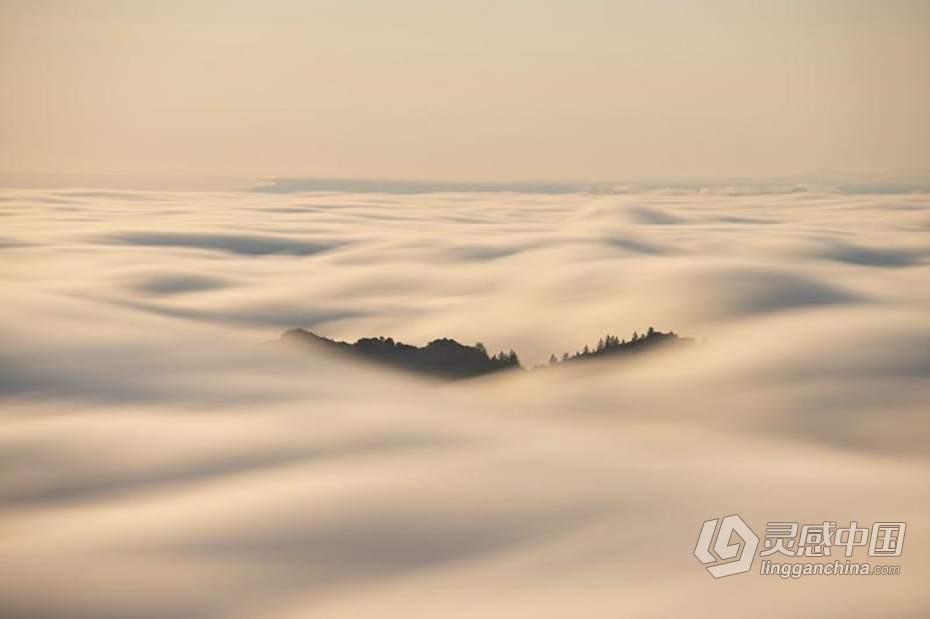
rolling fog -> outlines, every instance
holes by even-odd
[[[753,616],[922,617],[930,613],[930,463],[928,459],[930,384],[930,194],[861,194],[825,189],[733,188],[702,190],[636,190],[616,195],[511,193],[165,192],[6,189],[0,192],[0,571],[0,616],[36,619],[378,617],[598,617]],[[703,521],[737,512],[759,534],[767,521],[908,521],[900,576],[826,576],[787,580],[754,572],[714,581],[692,554]],[[302,327],[339,340],[384,334],[419,346],[439,336],[519,353],[526,368],[614,333],[623,337],[651,326],[696,338],[698,344],[636,358],[503,374],[463,382],[438,382],[272,344],[284,329]]]

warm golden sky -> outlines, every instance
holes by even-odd
[[[82,175],[269,177],[278,176],[450,179],[622,179],[686,177],[778,176],[824,170],[869,174],[930,169],[930,1],[785,0],[776,2],[568,0],[530,1],[343,0],[181,1],[0,0],[0,173],[4,178]]]

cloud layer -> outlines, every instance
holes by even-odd
[[[832,192],[551,194],[477,192],[388,194],[368,193],[138,192],[5,190],[0,201],[3,305],[0,309],[0,556],[9,568],[0,582],[0,615],[41,618],[350,617],[742,616],[749,606],[794,616],[920,616],[926,613],[928,483],[930,306],[930,195],[849,195]],[[785,581],[748,574],[732,586],[712,580],[691,555],[701,521],[735,512],[757,529],[769,520],[906,520],[910,525],[900,577]],[[283,328],[305,327],[342,340],[380,334],[419,344],[440,336],[517,351],[529,366],[612,333],[623,335],[652,326],[696,337],[700,345],[631,362],[587,365],[444,385],[270,345]]]

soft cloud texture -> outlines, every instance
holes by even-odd
[[[41,618],[470,617],[744,616],[748,607],[770,616],[923,616],[930,607],[927,591],[928,426],[930,196],[808,191],[632,191],[620,195],[499,193],[165,192],[3,190],[0,330],[0,557],[0,615]],[[900,577],[813,577],[792,582],[751,574],[714,582],[691,555],[701,521],[736,511],[758,531],[771,519],[909,522]],[[700,345],[626,363],[607,363],[440,384],[269,344],[286,327],[308,327],[339,339],[382,334],[420,344],[440,335],[519,351],[528,365],[615,332],[623,336],[651,325],[696,337]]]

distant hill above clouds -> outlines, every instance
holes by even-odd
[[[276,194],[315,192],[380,193],[387,194],[476,193],[498,192],[560,195],[578,193],[608,195],[643,193],[650,194],[689,194],[693,193],[734,196],[757,195],[777,195],[808,192],[859,195],[888,195],[930,192],[930,171],[926,170],[905,174],[844,174],[836,172],[824,172],[776,177],[646,178],[615,181],[461,181],[333,178],[264,178],[259,185],[251,187],[253,192]]]
[[[520,368],[520,362],[514,351],[489,356],[483,345],[468,346],[447,338],[436,339],[421,347],[397,342],[388,337],[361,338],[354,343],[333,340],[302,329],[292,329],[281,335],[284,341],[356,355],[371,361],[426,375],[450,379],[469,378],[507,369]]]
[[[445,379],[466,379],[505,370],[522,369],[517,352],[511,351],[491,356],[480,342],[471,347],[449,338],[436,339],[421,347],[398,342],[389,337],[376,337],[362,338],[353,343],[334,340],[303,329],[291,329],[282,334],[281,340],[289,343],[358,356],[366,360],[408,371]],[[548,367],[563,363],[571,363],[639,354],[665,345],[691,342],[691,338],[681,338],[673,332],[660,332],[651,327],[642,336],[634,332],[629,340],[610,335],[605,336],[593,347],[586,346],[575,354],[564,353],[561,358],[552,355],[550,359]]]
[[[252,190],[261,193],[287,193],[325,191],[360,193],[414,194],[451,192],[510,192],[519,193],[566,194],[578,192],[585,188],[584,183],[546,182],[481,182],[475,181],[469,182],[414,180],[346,179],[330,178],[274,178],[265,181]]]
[[[611,357],[632,355],[653,350],[662,345],[693,343],[693,338],[682,338],[672,331],[666,332],[657,331],[650,326],[646,333],[641,335],[634,331],[630,339],[621,339],[617,336],[608,334],[592,347],[586,346],[581,350],[573,354],[564,353],[561,358],[551,355],[549,362],[550,366],[560,363],[602,359]]]

